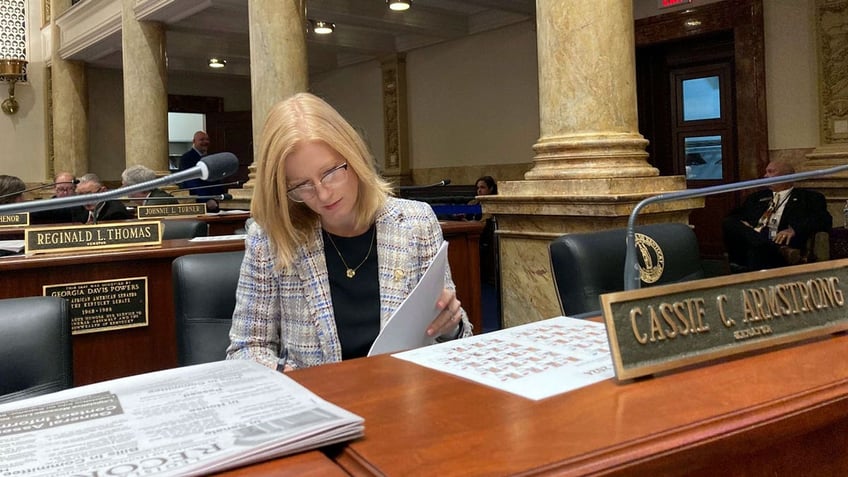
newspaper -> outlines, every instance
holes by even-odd
[[[172,369],[94,384],[16,402],[0,405],[0,476],[99,476],[202,475],[356,438],[364,435],[364,419],[321,399],[285,375],[251,361],[231,360]]]

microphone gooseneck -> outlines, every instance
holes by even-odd
[[[824,169],[791,174],[774,177],[756,179],[734,183],[724,184],[696,189],[690,189],[666,193],[646,198],[639,202],[632,211],[628,220],[626,235],[626,251],[624,271],[624,290],[639,289],[641,285],[640,270],[635,240],[635,224],[637,215],[645,206],[658,202],[713,195],[781,183],[794,182],[798,180],[827,175],[848,171],[848,164]]]
[[[238,171],[238,159],[231,153],[225,152],[207,156],[201,159],[194,167],[152,180],[133,185],[102,192],[73,196],[0,205],[0,214],[7,214],[23,212],[34,212],[71,207],[121,198],[133,193],[152,190],[163,185],[182,182],[197,178],[217,180],[227,177]]]
[[[452,181],[449,179],[444,179],[434,184],[424,185],[400,186],[397,188],[402,191],[411,190],[415,190],[424,189],[449,185]]]
[[[10,197],[29,192],[51,188],[61,184],[78,184],[80,179],[76,179],[73,181],[67,181],[44,184],[30,188],[15,192],[0,195],[0,199]]]

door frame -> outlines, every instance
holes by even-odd
[[[764,55],[764,28],[762,0],[726,0],[724,1],[637,20],[635,24],[635,43],[637,48],[677,40],[725,31],[732,31],[734,43],[734,65],[736,109],[738,169],[738,180],[747,180],[761,177],[768,163],[768,137],[766,103]]]

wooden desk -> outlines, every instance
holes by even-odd
[[[78,335],[73,336],[74,370],[74,382],[75,386],[146,372],[176,367],[177,363],[173,293],[171,274],[173,259],[185,254],[241,250],[245,243],[239,240],[231,241],[195,243],[183,239],[164,241],[161,247],[136,248],[67,254],[57,254],[34,256],[11,256],[0,258],[0,298],[35,296],[43,295],[43,286],[48,285],[137,277],[148,277],[148,326]]]
[[[235,214],[231,213],[197,216],[197,219],[205,221],[209,226],[209,236],[226,235],[234,234],[236,230],[244,227],[246,220],[251,217],[249,212]]]
[[[278,477],[346,477],[350,476],[344,470],[320,451],[314,450],[285,457],[277,460],[260,463],[252,466],[235,469],[214,475],[221,477],[251,477],[271,475]]]
[[[479,240],[484,224],[478,221],[444,221],[440,223],[445,240],[449,243],[448,252],[448,258],[453,279],[456,286],[457,296],[466,312],[473,327],[475,334],[481,333],[483,328],[482,319],[482,309]]]
[[[625,384],[610,380],[540,401],[532,401],[385,355],[290,372],[290,376],[322,397],[365,418],[366,437],[345,445],[332,457],[352,475],[559,475],[684,476],[846,475],[848,468],[848,365],[848,335],[843,335]]]

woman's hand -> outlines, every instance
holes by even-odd
[[[429,326],[426,331],[428,336],[455,336],[462,317],[461,306],[461,302],[457,299],[454,291],[444,289],[437,302],[437,308],[441,310],[437,316]]]

